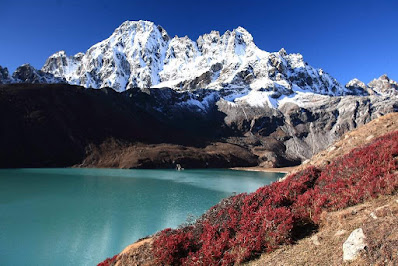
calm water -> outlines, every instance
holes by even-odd
[[[121,251],[125,247],[140,238],[167,227],[176,227],[187,220],[188,215],[197,217],[221,199],[230,195],[234,192],[250,192],[283,176],[282,174],[225,170],[187,170],[178,172],[174,170],[131,170],[109,169],[19,169],[15,170],[0,170],[0,265],[93,265]]]

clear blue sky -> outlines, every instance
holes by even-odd
[[[257,46],[266,51],[278,51],[282,46],[290,53],[301,53],[309,64],[318,68],[322,68],[336,78],[343,84],[355,76],[366,83],[372,79],[386,73],[393,79],[398,80],[398,0],[383,0],[371,1],[363,0],[307,1],[303,0],[287,1],[218,0],[206,1],[163,1],[147,0],[143,1],[99,0],[88,1],[64,0],[0,0],[0,65],[8,67],[12,72],[18,66],[24,63],[29,63],[40,69],[48,56],[57,51],[64,50],[70,55],[86,50],[92,45],[106,38],[125,20],[149,20],[164,27],[170,36],[182,36],[186,35],[195,40],[199,35],[215,30],[222,32],[242,26],[251,33]]]

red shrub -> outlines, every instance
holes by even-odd
[[[191,253],[196,251],[196,239],[193,239],[191,229],[189,226],[182,229],[174,230],[169,228],[162,231],[156,239],[154,246],[154,253],[157,254],[157,259],[161,262],[165,264],[170,265],[182,264],[187,256]]]
[[[106,259],[102,262],[97,265],[98,266],[109,266],[114,265],[114,261],[115,262],[118,255],[118,254],[112,257],[113,258],[108,258]]]
[[[398,131],[377,139],[371,144],[365,147],[357,149],[335,161],[321,170],[314,167],[310,167],[300,172],[288,176],[285,181],[275,183],[259,188],[256,192],[249,194],[240,194],[222,201],[213,207],[206,213],[193,225],[175,230],[167,229],[161,232],[154,240],[154,253],[160,263],[170,265],[180,264],[229,265],[246,261],[265,251],[270,251],[282,244],[292,243],[293,232],[299,231],[307,225],[319,224],[320,215],[323,210],[336,210],[357,204],[369,198],[384,194],[394,193],[398,188],[398,180],[396,172],[398,168],[397,158],[398,152]]]

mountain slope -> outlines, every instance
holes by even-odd
[[[129,90],[130,94],[136,92],[137,99],[141,98],[141,106],[126,93],[118,93],[108,88],[96,90],[65,84],[13,84],[9,85],[0,85],[0,168],[25,167],[65,167],[85,163],[85,166],[136,168],[172,168],[178,163],[184,163],[186,167],[228,167],[236,165],[255,165],[258,158],[246,149],[233,144],[216,144],[222,138],[211,134],[222,130],[217,123],[207,123],[208,120],[196,120],[202,130],[198,132],[197,127],[179,126],[157,115],[152,107],[146,110],[148,95],[138,90]],[[126,152],[136,146],[140,149],[133,149],[137,156]],[[187,120],[194,118],[188,115]]]
[[[0,167],[41,167],[82,165],[88,167],[146,168],[151,167],[169,168],[175,166],[177,160],[187,168],[250,166],[278,167],[298,164],[325,148],[346,132],[385,114],[398,111],[398,99],[394,97],[380,96],[343,96],[335,97],[315,95],[307,101],[300,96],[299,101],[288,98],[277,108],[253,106],[243,103],[231,103],[222,98],[225,89],[215,91],[210,89],[187,92],[178,92],[172,89],[154,89],[141,90],[136,88],[120,93],[108,88],[98,90],[79,87],[66,84],[13,84],[0,86],[0,122],[2,126],[1,134]]]

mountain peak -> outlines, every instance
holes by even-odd
[[[168,41],[170,38],[164,28],[159,25],[155,25],[155,23],[150,21],[142,20],[138,20],[140,21],[126,21],[121,24],[118,28],[116,28],[110,38],[123,39],[133,39],[136,34],[142,35],[146,35],[150,36],[153,32],[156,35],[160,35],[164,41]]]
[[[239,27],[233,30],[232,32],[235,33],[235,38],[239,40],[241,40],[245,43],[248,44],[252,42],[253,42],[253,38],[251,34],[244,28],[240,26]]]
[[[59,56],[63,57],[66,57],[67,56],[65,51],[63,50],[61,50],[57,52],[50,56],[51,57],[61,57]]]
[[[370,87],[377,92],[381,94],[387,94],[398,95],[398,83],[387,76],[387,74],[384,74],[377,79],[375,79],[368,83],[369,88]]]
[[[136,21],[132,21],[126,20],[128,21],[125,21],[117,28],[114,30],[117,31],[122,29],[135,28],[140,28],[144,30],[144,31],[148,29],[146,28],[152,28],[157,26],[152,21],[140,20]]]
[[[356,78],[355,78],[351,80],[344,86],[348,89],[349,93],[347,94],[358,95],[373,95],[375,92],[363,82]]]
[[[378,78],[380,80],[384,80],[389,81],[390,80],[388,76],[386,75],[388,74],[384,74]]]
[[[358,86],[364,88],[366,88],[367,87],[365,83],[356,78],[353,78],[353,79],[349,81],[346,85],[347,86],[355,86],[353,85]]]
[[[42,70],[66,79],[69,83],[93,88],[110,87],[120,92],[135,87],[143,88],[154,87],[168,87],[178,90],[213,89],[255,90],[262,94],[262,99],[268,99],[272,95],[275,99],[284,95],[289,95],[295,91],[305,91],[330,95],[343,95],[346,91],[335,79],[325,72],[315,69],[304,62],[302,55],[298,54],[289,54],[282,48],[279,52],[271,53],[261,50],[255,45],[252,35],[244,28],[240,26],[221,35],[217,30],[200,36],[194,42],[186,36],[170,38],[164,29],[150,21],[141,20],[139,21],[125,21],[114,31],[110,37],[94,45],[84,54],[79,54],[68,58],[64,52],[59,52],[48,59]]]
[[[287,54],[286,50],[283,48],[282,48],[277,52],[282,56],[286,56]]]
[[[240,35],[247,36],[247,38],[249,38],[253,39],[251,34],[244,28],[240,26],[237,27],[237,28],[232,31],[235,32]]]

